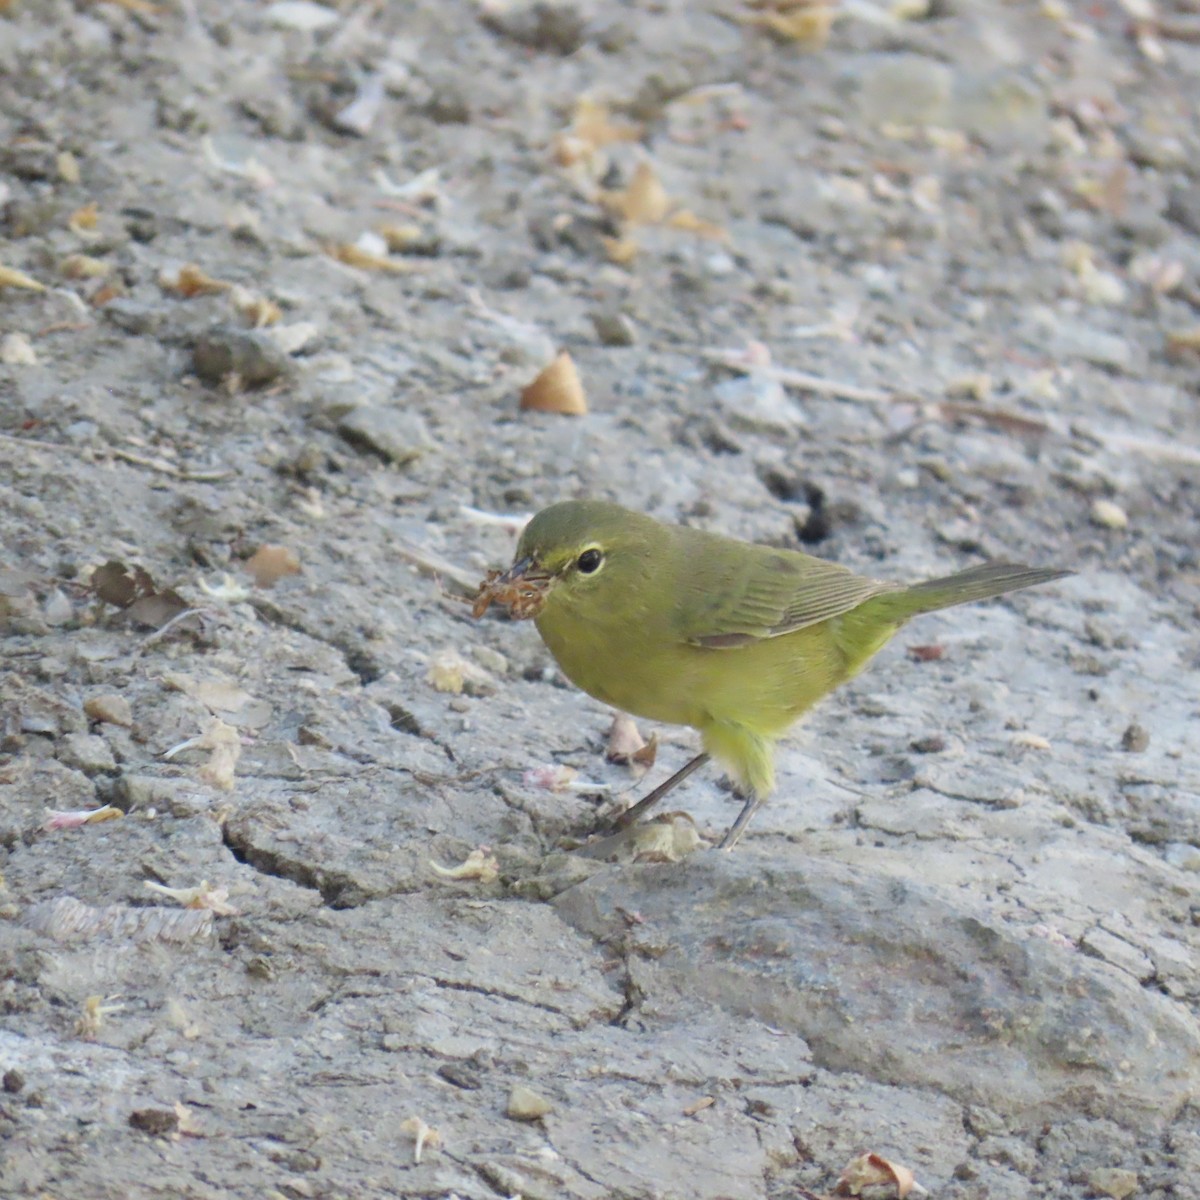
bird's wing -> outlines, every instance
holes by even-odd
[[[686,582],[676,608],[676,630],[685,642],[710,649],[733,648],[763,639],[783,635],[846,613],[877,594],[895,589],[895,585],[860,576],[845,567],[793,551],[784,551],[742,543],[732,552],[723,538],[720,545],[692,547],[691,568],[681,573]]]

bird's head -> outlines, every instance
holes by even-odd
[[[581,500],[556,503],[539,512],[523,530],[512,566],[490,586],[501,592],[506,588],[531,596],[536,593],[539,601],[510,608],[514,616],[539,616],[546,607],[594,620],[603,620],[617,606],[623,606],[653,565],[656,547],[665,529],[649,517],[607,502]]]

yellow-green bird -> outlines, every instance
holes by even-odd
[[[483,586],[477,616],[491,600],[509,604],[515,616],[534,616],[539,633],[565,675],[594,698],[639,717],[696,728],[705,750],[621,817],[627,825],[712,756],[726,767],[747,799],[719,848],[731,849],[774,786],[774,742],[806,711],[837,686],[856,675],[912,616],[1051,581],[1072,572],[996,562],[911,586],[876,580],[804,553],[758,545],[683,526],[670,525],[611,503],[582,500],[559,502],[539,512],[523,530],[512,568]]]

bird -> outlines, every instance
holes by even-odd
[[[510,568],[490,573],[474,603],[477,618],[492,601],[507,605],[516,619],[530,618],[565,677],[591,696],[634,717],[697,729],[704,747],[685,766],[622,814],[618,826],[633,824],[682,781],[713,758],[726,768],[745,803],[717,848],[731,851],[775,785],[775,743],[813,705],[854,676],[915,616],[1041,584],[1072,574],[1070,570],[993,562],[911,585],[875,579],[800,551],[757,544],[687,526],[669,524],[605,500],[579,499],[556,502],[536,513],[523,530]]]

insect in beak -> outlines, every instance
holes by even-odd
[[[508,608],[511,617],[517,621],[536,617],[543,605],[553,577],[542,568],[533,557],[527,556],[518,560],[505,572],[491,571],[482,583],[473,603],[472,614],[477,618],[483,615],[493,602]]]

